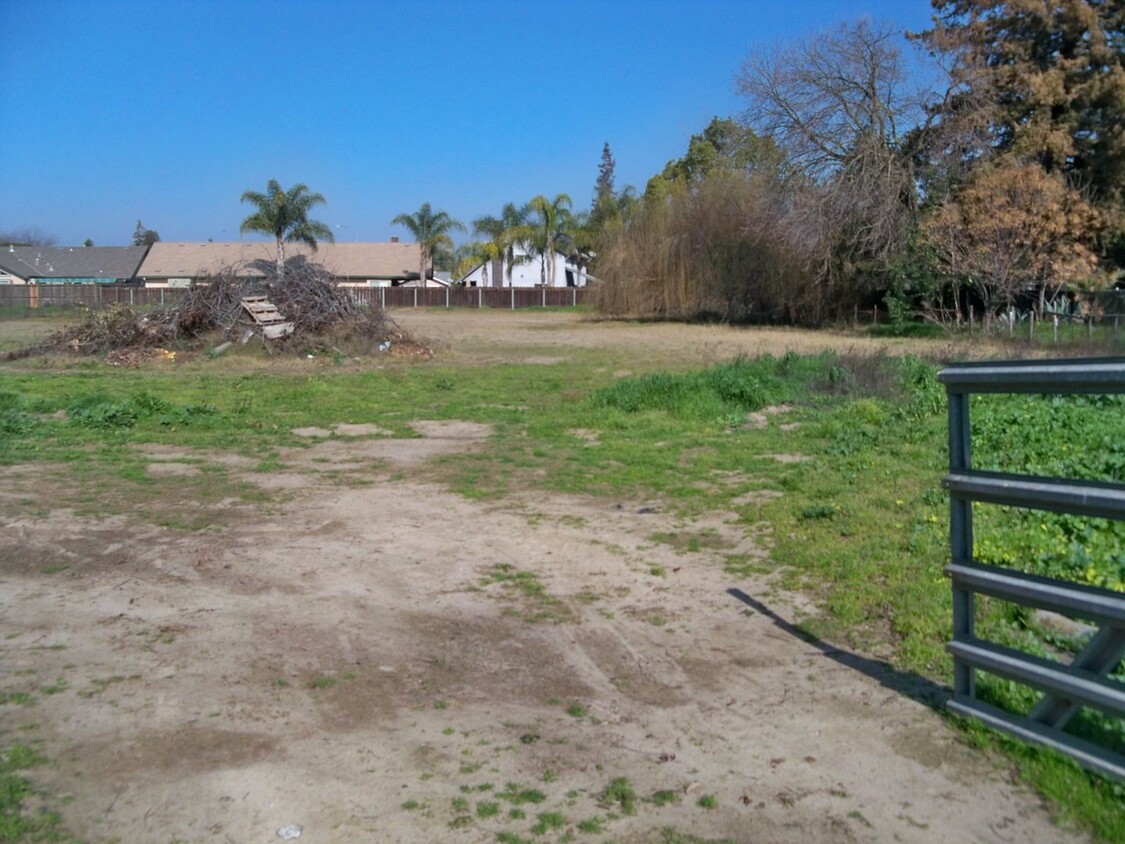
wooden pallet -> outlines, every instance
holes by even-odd
[[[286,320],[280,313],[275,305],[268,300],[265,295],[242,297],[241,304],[243,308],[260,328],[264,337],[268,339],[279,339],[292,334],[294,329],[293,323]]]

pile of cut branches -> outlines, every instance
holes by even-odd
[[[276,265],[268,260],[230,266],[192,285],[174,306],[141,314],[122,304],[93,312],[78,326],[69,327],[34,345],[5,354],[6,361],[54,352],[73,352],[92,355],[129,352],[133,360],[155,355],[161,348],[173,346],[189,349],[194,342],[247,341],[258,329],[242,307],[242,297],[265,295],[295,328],[291,336],[275,340],[261,339],[269,352],[318,349],[349,355],[361,355],[376,352],[429,356],[429,350],[409,337],[380,308],[358,306],[346,289],[339,287],[326,269],[300,255],[286,261],[283,278],[278,279]]]

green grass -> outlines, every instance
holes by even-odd
[[[634,814],[636,810],[637,797],[634,789],[627,777],[616,777],[601,791],[600,800],[603,805],[628,815]]]
[[[40,804],[40,797],[30,781],[22,773],[47,761],[32,747],[22,744],[6,744],[0,750],[0,842],[25,842],[29,844],[40,842],[73,842],[77,840],[66,833],[60,813]],[[28,803],[37,803],[37,808],[29,808]]]

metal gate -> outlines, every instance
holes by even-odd
[[[947,389],[949,421],[949,472],[941,483],[950,495],[951,561],[946,571],[953,583],[953,640],[946,646],[954,661],[954,693],[948,708],[993,727],[1068,755],[1089,770],[1125,781],[1125,756],[1064,732],[1067,722],[1084,706],[1125,718],[1125,685],[1108,677],[1125,655],[1125,594],[977,563],[973,559],[973,502],[980,502],[1125,521],[1125,485],[974,470],[971,462],[970,401],[971,394],[1125,394],[1125,358],[1058,361],[956,363],[937,375]],[[976,637],[974,626],[974,596],[978,593],[1094,623],[1098,630],[1069,665],[1017,651]],[[1009,713],[976,698],[975,670],[980,669],[1045,693],[1026,717]]]

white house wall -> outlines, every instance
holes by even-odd
[[[538,287],[541,282],[541,263],[539,257],[532,257],[528,261],[516,264],[513,269],[510,286],[520,288]],[[587,275],[585,270],[578,272],[574,264],[556,253],[554,287],[567,287],[566,271],[569,270],[575,277],[575,286],[582,287],[586,286]],[[501,277],[499,282],[494,277],[493,269],[498,265],[490,262],[488,266],[488,287],[509,287],[506,260],[501,265]],[[484,267],[478,267],[462,278],[464,282],[471,286],[484,286]],[[550,267],[547,266],[547,283],[550,284]]]

